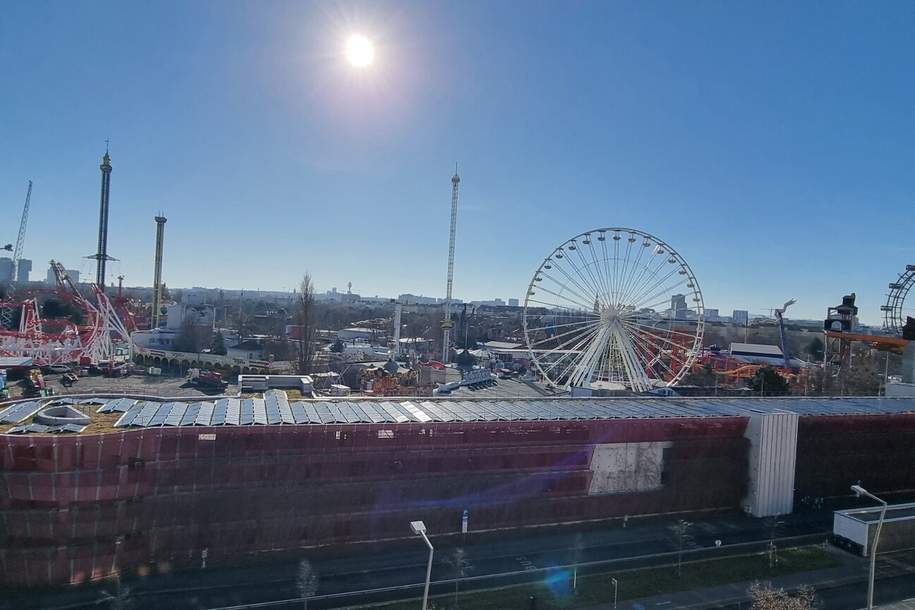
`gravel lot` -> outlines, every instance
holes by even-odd
[[[45,379],[49,387],[53,388],[55,395],[82,394],[100,393],[107,394],[115,393],[138,394],[167,397],[172,396],[187,396],[198,395],[205,396],[208,394],[188,384],[184,378],[166,377],[154,377],[142,375],[135,375],[119,378],[108,378],[100,376],[91,376],[81,377],[71,388],[66,388],[60,384],[61,375],[50,373],[45,375]],[[211,394],[235,394],[238,390],[237,385],[229,385],[224,392],[211,392]],[[18,381],[11,381],[10,385],[15,399],[21,391]]]

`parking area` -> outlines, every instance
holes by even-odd
[[[117,378],[111,378],[100,376],[88,376],[80,377],[78,381],[69,388],[61,385],[61,374],[50,373],[45,375],[45,379],[49,387],[53,389],[55,395],[81,394],[96,393],[100,394],[115,393],[152,395],[165,397],[174,396],[189,396],[198,395],[205,396],[209,392],[204,392],[189,384],[184,377],[174,377],[135,375]],[[216,392],[231,394],[237,393],[237,386],[231,385],[223,392]]]

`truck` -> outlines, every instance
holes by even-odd
[[[188,370],[187,377],[188,381],[191,385],[203,388],[222,390],[226,388],[228,384],[222,377],[220,373],[206,369],[192,368]]]

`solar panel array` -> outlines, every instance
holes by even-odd
[[[289,402],[284,392],[268,391],[263,398],[226,399],[196,402],[158,402],[137,400],[128,405],[125,399],[117,399],[102,406],[100,412],[123,411],[115,427],[292,425],[358,424],[499,421],[557,421],[637,418],[646,419],[696,417],[740,417],[784,411],[805,415],[850,415],[915,413],[915,399],[879,398],[828,398],[818,399],[784,398],[751,399],[743,398],[626,398],[478,400],[419,399],[363,400],[320,400]]]
[[[47,432],[54,433],[60,433],[64,432],[71,433],[78,433],[83,431],[88,426],[75,424],[49,425],[45,425],[36,423],[27,424],[16,426],[6,431],[10,434],[33,433],[43,433]]]
[[[18,423],[33,416],[41,408],[41,404],[37,401],[30,401],[15,404],[0,411],[0,424]]]

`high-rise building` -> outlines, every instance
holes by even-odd
[[[689,318],[688,312],[688,308],[685,295],[681,294],[675,294],[671,296],[670,317],[681,320]]]
[[[13,281],[13,273],[14,267],[12,259],[7,257],[0,258],[0,283],[8,283]]]
[[[515,298],[509,298],[508,301],[508,305],[511,307],[518,307],[519,305],[519,299]]]
[[[17,275],[16,273],[17,282],[26,282],[30,281],[30,273],[32,269],[32,261],[28,259],[19,259],[17,266]]]
[[[68,269],[64,272],[74,284],[78,284],[80,280],[80,272],[77,270],[72,270]],[[54,272],[53,267],[49,267],[46,276],[46,280],[45,280],[48,285],[54,286],[56,283],[56,275]]]
[[[734,324],[745,326],[748,324],[749,319],[747,310],[733,310],[732,316],[732,320]]]
[[[710,321],[718,321],[720,317],[719,309],[715,308],[707,308],[704,310],[705,314],[705,320]]]

